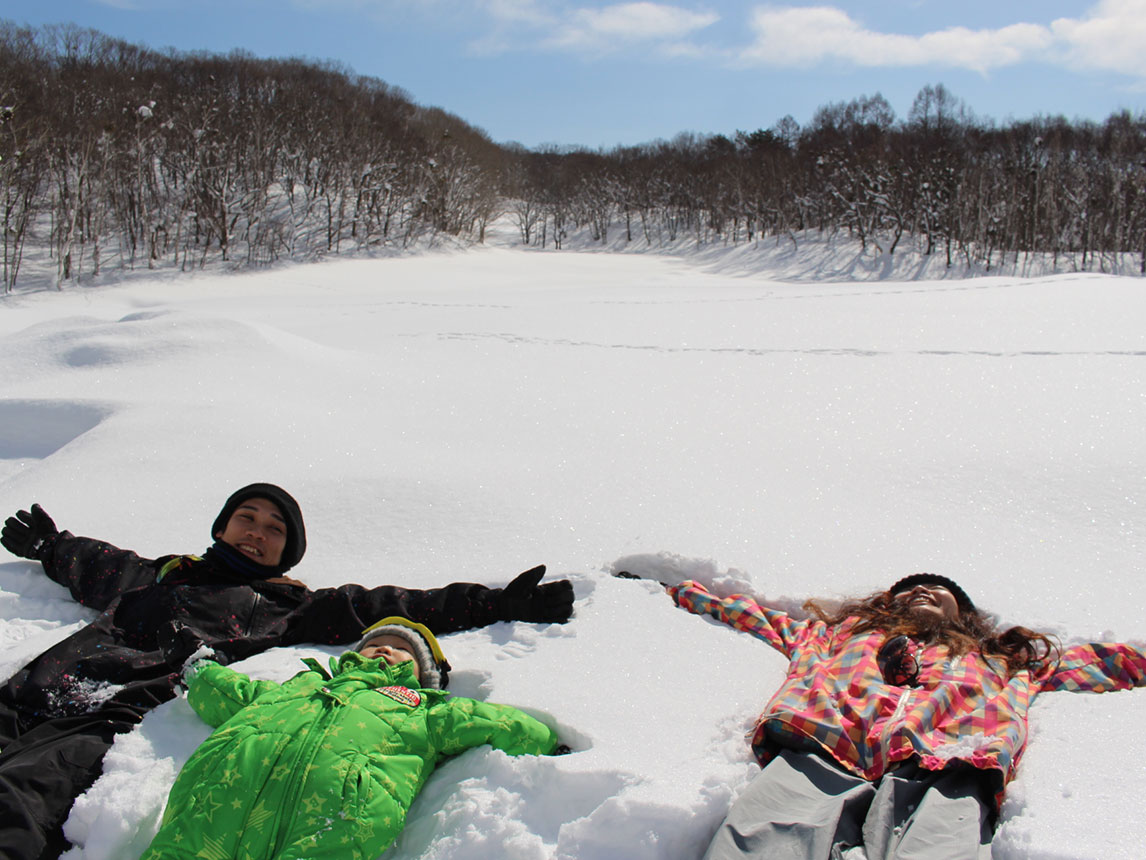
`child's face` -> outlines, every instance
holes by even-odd
[[[359,654],[368,659],[382,659],[387,663],[392,666],[409,661],[413,663],[413,670],[416,678],[420,681],[420,672],[417,662],[408,642],[403,637],[387,634],[373,638],[360,649]]]

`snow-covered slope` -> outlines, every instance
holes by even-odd
[[[612,579],[617,564],[666,579],[689,576],[791,602],[869,592],[912,570],[951,575],[1004,621],[1042,628],[1066,641],[1146,638],[1143,502],[1146,497],[1146,293],[1141,280],[1093,275],[873,283],[788,283],[698,256],[543,253],[487,248],[293,267],[255,274],[138,279],[119,285],[20,294],[0,300],[0,516],[39,501],[60,526],[150,555],[203,550],[213,517],[229,491],[255,479],[281,483],[303,504],[310,548],[296,574],[313,586],[392,583],[428,587],[459,579],[499,584],[537,562],[576,583],[576,617],[566,626],[504,624],[443,638],[457,693],[520,705],[554,723],[577,752],[557,759],[513,759],[483,748],[441,767],[417,803],[393,857],[693,860],[754,768],[743,734],[784,673],[784,660],[760,642],[674,608],[654,584]],[[1004,811],[997,858],[1140,858],[1146,845],[1146,690],[1100,696],[1045,695],[1031,711],[1032,741]],[[150,839],[173,773],[207,731],[180,699],[159,708],[109,753],[104,778],[76,805],[68,826],[74,858],[135,858]],[[0,676],[89,618],[31,564],[6,555],[0,562]],[[287,678],[316,649],[277,649],[240,664],[254,675]]]

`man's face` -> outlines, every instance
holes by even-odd
[[[266,566],[275,566],[280,563],[287,539],[287,525],[277,505],[264,498],[254,498],[243,501],[229,519],[224,530],[215,536],[258,564]]]
[[[957,601],[953,594],[946,588],[937,584],[919,584],[908,590],[896,593],[894,597],[896,601],[906,604],[912,612],[953,621],[959,618],[960,613]]]

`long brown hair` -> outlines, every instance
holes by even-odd
[[[920,641],[945,645],[955,657],[975,650],[985,656],[999,657],[1006,663],[1008,674],[1013,675],[1022,670],[1036,671],[1050,663],[1057,662],[1061,653],[1058,644],[1046,635],[1018,625],[1000,632],[990,616],[974,607],[961,606],[957,620],[911,612],[910,606],[903,601],[897,601],[889,591],[882,591],[865,598],[846,602],[833,612],[828,612],[814,600],[806,601],[804,609],[829,625],[837,625],[850,618],[859,618],[850,632],[861,633],[876,630],[884,632],[889,640],[902,634]]]

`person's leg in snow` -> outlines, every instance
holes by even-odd
[[[990,860],[994,821],[991,777],[970,767],[956,766],[944,771],[927,771],[910,762],[874,783],[846,771],[816,753],[784,750],[763,769],[735,802],[711,842],[703,860],[777,860],[784,857],[811,860]]]
[[[735,802],[715,835],[703,860],[746,860],[750,858],[830,858],[835,846],[854,846],[862,843],[862,823],[876,792],[872,783],[832,765],[817,754],[785,750],[765,767]]]
[[[907,857],[922,860],[990,860],[994,824],[992,792],[989,783],[989,775],[969,766],[957,765],[942,771],[929,771],[911,763],[890,773],[882,778],[863,827],[864,843],[867,860],[890,860]]]
[[[118,734],[132,729],[142,719],[143,711],[128,706],[118,705],[89,714],[54,719],[40,724],[15,738],[4,737],[0,757],[0,854],[6,860],[53,860],[70,847],[62,829],[76,797],[88,789],[100,775],[104,756]]]

